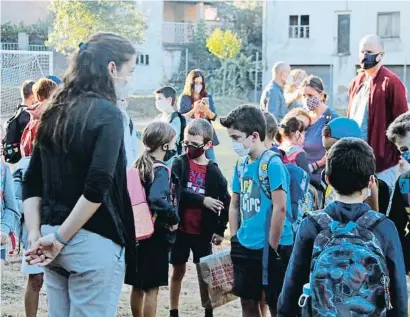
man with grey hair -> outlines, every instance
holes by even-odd
[[[400,153],[391,142],[387,139],[385,132],[391,123],[400,115],[408,110],[405,87],[398,77],[381,63],[385,54],[383,42],[377,35],[369,35],[360,40],[359,51],[359,62],[361,69],[350,85],[349,92],[349,98],[348,117],[356,121],[360,126],[362,133],[362,138],[369,143],[374,152],[376,160],[376,176],[390,187],[392,192],[398,173],[398,164],[400,157]],[[381,210],[379,211],[389,213],[391,198],[386,204],[380,203],[380,207],[387,206],[387,210]]]
[[[273,114],[279,121],[284,117],[288,110],[284,96],[283,89],[289,75],[291,68],[287,63],[283,62],[276,62],[272,69],[272,81],[267,85],[262,94],[260,102],[261,110]]]

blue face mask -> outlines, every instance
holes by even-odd
[[[409,163],[410,163],[410,150],[408,150],[403,152],[402,151],[401,155],[403,159]]]

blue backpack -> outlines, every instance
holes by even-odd
[[[291,213],[287,212],[287,217],[292,225],[294,233],[297,231],[305,213],[313,209],[313,198],[309,198],[310,194],[308,190],[309,188],[309,175],[301,168],[293,164],[284,164],[290,175],[290,194],[292,209]],[[266,197],[271,198],[271,192],[268,174],[268,167],[272,158],[276,156],[281,158],[280,155],[270,150],[268,150],[263,153],[259,163],[258,176],[261,187]],[[238,161],[237,170],[238,176],[243,175],[246,164],[248,160],[247,155]]]
[[[378,224],[387,217],[370,209],[354,222],[341,223],[332,219],[328,212],[329,208],[335,208],[336,204],[331,204],[322,211],[311,213],[308,216],[314,223],[319,232],[314,242],[312,257],[310,278],[311,298],[311,315],[316,316],[337,316],[341,317],[362,316],[386,316],[387,310],[392,308],[390,300],[389,287],[389,277],[386,260],[379,242],[371,230]]]

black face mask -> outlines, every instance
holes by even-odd
[[[371,54],[369,53],[365,53],[364,57],[362,61],[363,67],[364,70],[370,69],[376,66],[376,65],[380,62],[376,60],[380,53]]]
[[[166,150],[166,153],[164,157],[164,162],[168,161],[169,160],[173,157],[177,155],[177,150],[175,149],[171,150]]]

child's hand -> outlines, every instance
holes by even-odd
[[[6,245],[8,241],[8,235],[2,232],[0,232],[0,245]]]
[[[212,239],[212,243],[216,246],[222,245],[221,244],[223,241],[223,237],[217,234],[213,234]]]
[[[224,207],[223,203],[221,201],[214,199],[210,197],[205,197],[203,203],[205,207],[211,210],[216,213],[219,213]]]
[[[178,224],[175,225],[171,226],[170,226],[169,230],[172,232],[176,231],[178,228]]]

